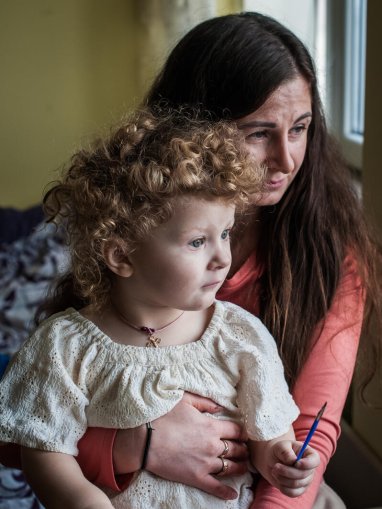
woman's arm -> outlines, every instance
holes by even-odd
[[[221,469],[221,461],[218,457],[224,448],[221,438],[229,440],[229,475],[239,475],[247,470],[246,460],[248,456],[246,446],[241,442],[246,438],[238,425],[232,422],[214,419],[202,412],[214,413],[220,410],[219,406],[207,399],[186,393],[183,398],[170,413],[152,422],[154,429],[146,468],[155,474],[170,480],[184,483],[198,488],[223,499],[235,498],[236,494],[233,489],[211,475]],[[78,445],[80,453],[77,459],[86,477],[93,482],[119,491],[129,484],[129,476],[122,475],[140,468],[146,434],[144,426],[140,430],[107,430],[95,428],[89,429]]]
[[[112,509],[113,506],[108,498],[102,491],[85,479],[77,463],[73,457],[67,454],[49,452],[25,448],[21,448],[21,455],[23,470],[27,480],[33,489],[39,499],[47,509]]]
[[[326,318],[318,339],[303,368],[294,388],[293,395],[301,413],[293,425],[297,441],[304,441],[319,409],[327,401],[327,408],[309,445],[320,454],[321,464],[317,469],[312,483],[309,488],[302,496],[292,500],[282,494],[262,479],[256,488],[255,500],[252,507],[258,509],[309,509],[313,507],[322,478],[328,462],[336,450],[336,443],[340,433],[340,420],[354,370],[362,323],[364,306],[364,297],[361,283],[357,274],[355,263],[348,259],[345,263],[345,273],[337,290],[333,304]]]
[[[124,490],[129,484],[131,479],[133,470],[129,470],[128,464],[124,470],[115,470],[113,462],[113,450],[114,446],[117,442],[116,438],[120,436],[125,437],[124,448],[120,447],[121,454],[126,453],[126,464],[131,457],[131,453],[125,452],[131,450],[139,444],[134,444],[134,437],[133,430],[126,430],[126,433],[115,429],[99,428],[88,428],[86,432],[78,443],[78,447],[79,453],[76,459],[86,478],[91,482],[99,486],[103,486],[108,487],[117,492]],[[124,474],[117,475],[118,472],[124,472]]]

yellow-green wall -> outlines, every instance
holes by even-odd
[[[26,207],[41,201],[44,186],[55,178],[57,171],[82,141],[120,117],[125,112],[139,103],[170,48],[191,26],[208,17],[241,9],[241,0],[197,0],[180,2],[173,0],[0,0],[0,115],[0,206]]]
[[[35,0],[2,0],[0,4],[0,62],[1,68],[0,91],[1,117],[0,138],[1,142],[0,159],[0,206],[10,205],[22,207],[37,203],[41,198],[44,185],[54,177],[54,171],[65,162],[82,137],[91,133],[99,126],[119,116],[121,112],[132,105],[137,96],[133,70],[134,65],[134,26],[132,22],[133,4],[123,0],[67,0],[63,1]]]

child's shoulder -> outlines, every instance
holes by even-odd
[[[265,328],[265,327],[261,320],[257,317],[248,311],[236,304],[226,301],[216,301],[216,306],[217,312],[221,313],[224,317],[227,323],[237,324],[241,324],[245,326],[257,328]]]
[[[274,346],[275,344],[275,340],[261,320],[243,308],[235,304],[225,301],[216,301],[216,311],[221,317],[222,328],[226,331],[226,334],[239,341],[259,346],[262,344]]]
[[[72,343],[78,347],[85,342],[90,341],[90,335],[84,334],[85,328],[80,314],[73,308],[69,308],[52,315],[40,323],[31,335],[30,339],[25,344],[25,348],[53,350],[54,349],[60,349],[60,344],[63,348],[68,349]]]
[[[81,333],[80,329],[76,323],[76,317],[80,314],[72,308],[66,310],[53,315],[41,322],[34,331],[12,358],[9,365],[14,370],[20,370],[27,371],[29,366],[32,371],[41,369],[42,366],[56,364],[70,366],[74,364],[89,347],[85,345],[85,340],[90,344],[85,333],[81,335],[85,338],[83,342],[79,341]]]
[[[75,327],[76,322],[78,322],[78,317],[79,313],[73,308],[67,308],[67,309],[56,313],[50,316],[44,320],[39,323],[37,327],[33,332],[33,336],[36,335],[45,334],[48,332],[53,332],[60,330],[61,332],[66,329]]]

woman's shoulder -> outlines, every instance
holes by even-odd
[[[346,255],[343,261],[342,266],[342,277],[351,276],[349,277],[357,278],[358,281],[361,282],[360,274],[362,268],[360,262],[359,257],[357,257],[355,253],[351,250]]]
[[[362,272],[363,268],[360,264],[359,260],[353,252],[349,252],[345,257],[342,263],[340,278],[334,297],[334,302],[340,303],[345,300],[350,296],[357,294],[358,297],[362,296],[364,292],[364,284]],[[361,302],[365,299],[361,298]]]

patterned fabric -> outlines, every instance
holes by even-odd
[[[0,244],[0,353],[11,354],[18,350],[30,333],[33,323],[34,314],[44,298],[52,281],[67,266],[67,255],[62,237],[52,225],[42,224],[28,236],[20,239],[11,244]]]
[[[54,227],[41,224],[32,232],[28,236],[23,230],[23,236],[11,244],[4,242],[0,244],[0,378],[11,355],[18,350],[28,336],[33,325],[33,318],[37,308],[41,303],[52,281],[67,265],[67,255],[62,236]],[[0,509],[44,509],[26,482],[21,471],[0,466]]]
[[[26,482],[22,472],[18,470],[6,468],[0,465],[0,509],[44,509],[40,502],[39,502]]]

